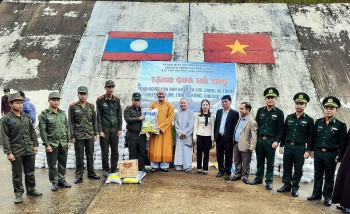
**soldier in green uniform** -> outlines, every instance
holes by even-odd
[[[141,171],[145,171],[146,150],[146,146],[147,140],[145,134],[140,134],[142,127],[142,122],[145,118],[142,114],[140,105],[141,93],[133,93],[132,98],[132,105],[126,107],[124,111],[124,118],[127,124],[127,136],[129,152],[129,159],[137,159],[140,172]]]
[[[312,195],[307,198],[309,200],[320,200],[324,196],[324,204],[329,207],[332,203],[332,196],[333,192],[335,171],[337,163],[341,161],[346,149],[346,145],[347,129],[346,124],[336,119],[335,116],[337,111],[340,106],[340,102],[338,98],[331,96],[325,98],[322,103],[324,107],[324,113],[325,117],[316,120],[313,135],[313,139],[309,146],[310,156],[314,158],[314,168],[315,172],[314,177],[314,186]],[[323,176],[324,178],[324,186],[323,183]],[[322,184],[323,186],[323,192],[322,189]]]
[[[250,184],[252,185],[261,184],[264,175],[264,171],[265,157],[267,162],[266,177],[265,181],[267,190],[271,190],[273,187],[273,174],[275,155],[275,151],[277,147],[278,147],[282,137],[283,131],[284,116],[283,111],[276,107],[277,97],[280,95],[277,89],[273,87],[268,87],[264,92],[266,106],[258,109],[256,116],[256,120],[258,124],[258,137],[256,149],[257,161],[257,172],[256,177]]]
[[[277,192],[290,192],[292,189],[291,195],[295,197],[299,195],[298,191],[299,187],[299,183],[302,176],[302,169],[304,164],[305,158],[309,158],[309,154],[307,150],[306,152],[307,145],[311,143],[312,139],[312,135],[314,124],[314,120],[304,112],[305,109],[310,99],[306,93],[297,93],[293,99],[295,103],[295,108],[296,112],[287,116],[286,121],[285,119],[282,141],[280,145],[280,154],[284,154],[283,157],[283,176],[282,181],[284,184],[281,188],[277,189]],[[294,174],[291,173],[294,165]]]
[[[122,112],[119,98],[113,95],[115,85],[112,80],[105,81],[105,86],[106,94],[99,97],[96,102],[97,114],[97,124],[100,138],[100,142],[102,157],[103,176],[107,177],[109,172],[114,173],[117,171],[117,165],[119,157],[118,147],[119,137],[122,133]],[[110,167],[108,160],[109,146],[111,149],[111,154]]]
[[[98,132],[97,127],[96,113],[95,112],[94,104],[87,102],[88,92],[88,88],[84,86],[80,86],[78,89],[78,95],[79,101],[71,104],[68,111],[68,115],[70,126],[71,140],[74,145],[75,152],[76,158],[76,165],[75,182],[76,184],[82,182],[83,178],[84,164],[84,146],[85,150],[87,163],[88,178],[95,179],[100,179],[94,171],[93,165],[94,143],[97,139]]]
[[[68,147],[70,147],[70,139],[71,137],[68,120],[67,119],[66,114],[63,110],[59,109],[60,101],[61,97],[57,92],[53,92],[49,94],[48,100],[49,104],[49,108],[41,112],[39,116],[39,123],[40,135],[46,150],[47,161],[49,169],[49,179],[52,184],[51,189],[53,191],[57,191],[59,187],[69,188],[72,186],[65,181],[66,166],[68,154]]]
[[[22,181],[22,171],[24,172],[27,195],[38,196],[43,195],[35,189],[35,178],[34,174],[35,168],[35,155],[38,151],[38,143],[36,134],[29,115],[21,111],[23,107],[23,99],[18,92],[9,96],[9,103],[11,108],[10,112],[3,117],[0,124],[1,136],[0,141],[2,141],[4,153],[7,154],[7,159],[11,161],[12,169],[12,179],[15,197],[14,204],[22,203],[22,195],[24,191]]]

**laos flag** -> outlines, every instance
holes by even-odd
[[[114,61],[117,60],[130,61],[137,60],[144,61],[142,60],[159,61],[171,61],[172,57],[173,33],[169,32],[110,32],[105,48],[102,58],[102,60],[110,60]]]

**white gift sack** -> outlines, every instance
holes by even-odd
[[[69,169],[74,169],[75,168],[75,164],[67,164],[66,168]]]
[[[71,164],[75,164],[75,160],[67,159],[67,165]]]
[[[100,160],[95,160],[94,163],[96,165],[102,165],[102,159]]]
[[[303,169],[304,173],[305,172],[313,173],[314,171],[314,166],[310,164],[304,164]]]
[[[124,156],[124,160],[129,160],[129,156]]]
[[[300,182],[305,183],[310,183],[312,180],[309,178],[307,178],[303,176],[302,177],[300,181]]]
[[[102,165],[94,165],[94,169],[99,170],[97,169],[102,169]]]
[[[307,172],[303,172],[303,176],[307,178],[310,178],[312,181],[314,178],[314,173]]]

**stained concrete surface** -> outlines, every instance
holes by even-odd
[[[14,197],[11,176],[11,166],[5,155],[0,154],[0,173],[1,177],[0,184],[0,213],[93,213],[263,213],[285,213],[289,214],[304,213],[316,214],[323,213],[341,213],[335,210],[335,206],[329,207],[324,206],[321,201],[313,202],[306,201],[306,197],[312,192],[313,183],[307,184],[301,184],[299,198],[293,198],[288,193],[280,194],[275,191],[282,185],[280,177],[275,177],[274,191],[266,191],[264,185],[251,186],[239,181],[234,182],[215,177],[216,172],[215,168],[211,167],[207,176],[197,174],[194,169],[191,173],[177,172],[171,169],[169,173],[158,172],[146,175],[141,184],[104,184],[104,178],[98,181],[86,179],[86,175],[83,183],[77,185],[73,184],[74,176],[74,170],[70,169],[67,170],[66,180],[72,184],[72,188],[66,189],[60,189],[56,192],[51,192],[47,169],[36,169],[35,173],[38,190],[43,192],[43,196],[37,198],[24,195],[24,202],[16,206],[13,202]],[[96,170],[97,174],[101,174],[101,170]]]

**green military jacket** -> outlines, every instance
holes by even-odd
[[[117,128],[118,130],[122,130],[122,111],[120,103],[120,101],[117,97],[113,96],[112,95],[112,99],[108,99],[106,95],[99,96],[96,102],[97,114],[97,121],[98,131],[101,132],[106,130],[104,129],[113,128]]]
[[[272,137],[275,137],[275,142],[280,142],[282,137],[283,132],[284,114],[279,108],[275,107],[268,111],[266,106],[258,109],[256,116],[256,121],[258,124],[258,133],[257,131],[258,136],[262,136],[264,135]]]
[[[21,116],[20,117],[16,116],[13,112],[10,112],[3,117],[2,117],[0,125],[1,125],[0,130],[1,136],[0,140],[3,145],[3,149],[5,154],[10,154],[11,152],[14,156],[33,155],[34,153],[34,147],[38,147],[38,142],[36,133],[34,128],[31,122],[29,115],[23,112],[20,112]]]
[[[285,143],[289,141],[295,141],[293,142],[299,145],[309,145],[312,141],[312,136],[314,125],[314,121],[311,117],[304,113],[298,118],[295,112],[292,114],[288,115],[285,121],[284,125],[282,141],[280,145],[282,147],[284,147]]]
[[[310,145],[308,149],[309,151],[313,151],[318,148],[325,148],[337,151],[339,157],[338,160],[340,162],[345,152],[347,143],[346,141],[347,137],[347,128],[346,124],[340,121],[335,118],[328,124],[326,122],[325,118],[321,118],[317,120],[316,120],[314,128],[313,137],[312,143]]]
[[[43,142],[43,145],[46,147],[50,146],[54,147],[58,147],[59,144],[63,147],[67,146],[68,142],[70,142],[70,137],[71,137],[69,125],[66,115],[66,114],[63,110],[59,109],[58,109],[57,113],[53,112],[51,108],[49,106],[49,108],[43,111],[42,112],[39,116],[39,123],[40,135]]]
[[[86,107],[85,105],[84,109],[79,101],[71,104],[68,110],[68,115],[70,127],[71,138],[80,139],[92,139],[93,137],[98,135],[97,122],[95,110],[94,105],[91,103],[86,103]]]
[[[139,107],[137,108],[131,105],[132,106],[127,106],[124,110],[124,118],[127,124],[126,128],[127,128],[128,133],[140,134],[142,126],[142,121],[138,119],[141,115],[142,117],[142,112],[141,107]]]

